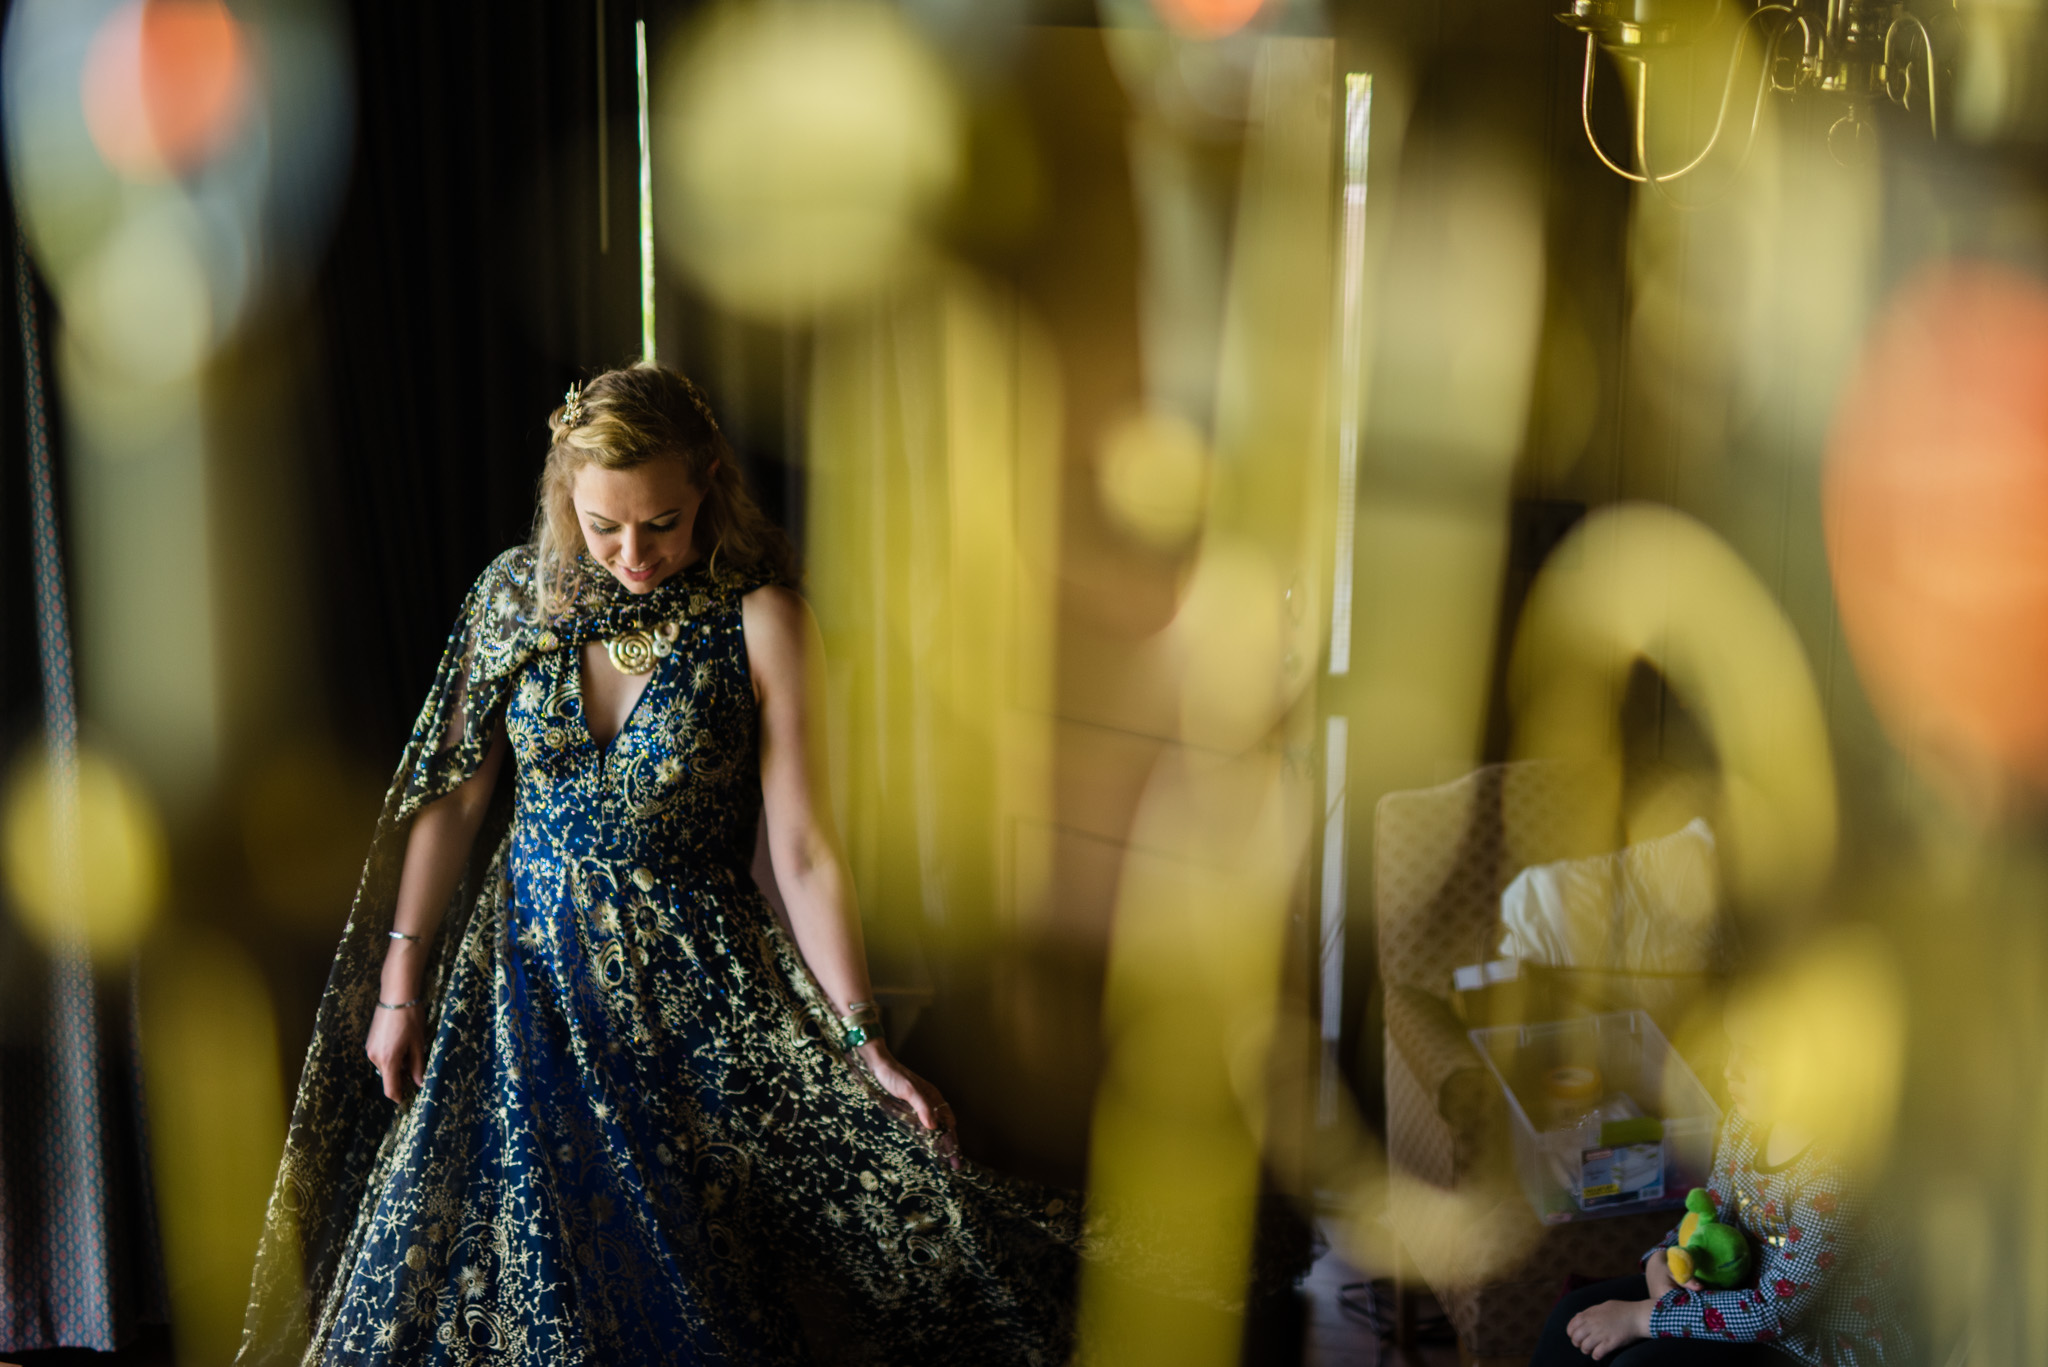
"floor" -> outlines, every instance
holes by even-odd
[[[1372,1325],[1360,1314],[1344,1307],[1344,1289],[1365,1282],[1365,1274],[1346,1262],[1333,1248],[1317,1260],[1303,1286],[1308,1305],[1304,1367],[1457,1367],[1459,1360],[1454,1344],[1424,1343],[1403,1351],[1382,1345]],[[164,1329],[145,1329],[142,1339],[115,1355],[72,1350],[9,1355],[0,1367],[118,1367],[173,1367],[174,1359]]]
[[[147,1326],[141,1330],[137,1339],[118,1352],[109,1354],[80,1349],[63,1349],[7,1355],[0,1367],[92,1367],[175,1367],[168,1330],[162,1326]]]
[[[1317,1260],[1303,1286],[1310,1306],[1303,1367],[1421,1367],[1457,1367],[1460,1358],[1453,1342],[1423,1342],[1404,1350],[1382,1343],[1370,1321],[1345,1305],[1344,1290],[1366,1282],[1366,1274],[1348,1263],[1333,1246]]]

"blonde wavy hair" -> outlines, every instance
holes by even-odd
[[[683,460],[691,482],[706,491],[694,529],[695,545],[713,569],[753,573],[769,582],[795,587],[798,575],[789,539],[760,509],[747,489],[744,476],[700,389],[680,373],[649,361],[600,374],[583,385],[574,423],[567,402],[550,415],[551,443],[540,480],[533,537],[541,609],[550,619],[566,611],[575,600],[584,578],[583,541],[572,500],[574,478],[587,464],[623,471],[663,457]]]

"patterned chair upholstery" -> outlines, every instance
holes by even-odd
[[[1453,968],[1491,958],[1499,938],[1499,895],[1522,867],[1612,849],[1611,825],[1594,818],[1600,810],[1583,770],[1538,762],[1491,766],[1437,788],[1386,794],[1376,809],[1374,869],[1379,961],[1384,983],[1387,1140],[1392,1169],[1387,1218],[1417,1272],[1447,1310],[1467,1358],[1525,1360],[1570,1274],[1602,1278],[1634,1273],[1642,1250],[1654,1244],[1675,1220],[1666,1212],[1544,1226],[1538,1222],[1511,1174],[1504,1100],[1449,1004]]]

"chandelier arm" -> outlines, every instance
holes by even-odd
[[[1639,81],[1636,148],[1637,162],[1649,184],[1659,184],[1683,177],[1698,167],[1714,150],[1722,136],[1743,48],[1751,25],[1765,14],[1780,13],[1797,16],[1789,5],[1772,3],[1760,6],[1745,18],[1738,31],[1729,62],[1715,124],[1707,142],[1695,156],[1681,168],[1667,173],[1653,173],[1645,156],[1645,130],[1647,106],[1642,90],[1647,86],[1648,62],[1636,59],[1643,78]],[[1776,47],[1776,34],[1764,47],[1762,74],[1751,120],[1750,139],[1753,143],[1763,101],[1767,93],[1771,66],[1770,58]],[[1744,162],[1749,150],[1745,146]]]
[[[1881,61],[1886,69],[1886,88],[1889,95],[1889,74],[1893,59],[1893,43],[1894,37],[1901,23],[1910,16],[1903,14],[1893,19],[1886,29],[1881,50]],[[1902,107],[1905,102],[1901,100]]]
[[[1778,53],[1785,35],[1796,26],[1801,34],[1801,65],[1810,54],[1813,44],[1813,31],[1805,17],[1794,10],[1789,20],[1783,24],[1774,36],[1767,56],[1766,69],[1769,79],[1770,89],[1782,93],[1791,93],[1797,90],[1801,77],[1797,69],[1790,84],[1779,84],[1776,73],[1777,64],[1781,59]]]
[[[1663,201],[1681,209],[1688,207],[1666,188],[1666,183],[1686,173],[1698,164],[1699,157],[1680,171],[1664,176],[1657,175],[1649,164],[1646,135],[1647,117],[1647,94],[1650,72],[1648,62],[1638,59],[1638,74],[1634,151],[1637,164],[1643,169],[1643,178]],[[1718,136],[1718,127],[1701,155],[1710,150]]]
[[[1754,148],[1760,125],[1762,111],[1766,104],[1772,84],[1770,72],[1776,60],[1778,48],[1791,25],[1783,25],[1773,36],[1762,52],[1763,64],[1749,128],[1742,153],[1730,178],[1730,183],[1741,174]]]
[[[1649,164],[1646,140],[1647,111],[1648,63],[1639,60],[1638,102],[1635,149],[1637,164],[1643,168],[1646,181],[1662,200],[1676,209],[1690,210],[1704,205],[1688,204],[1667,188],[1667,183],[1692,171],[1713,148],[1720,135],[1719,120],[1713,134],[1698,156],[1678,171],[1662,175],[1656,174]]]
[[[1643,183],[1647,177],[1624,169],[1607,156],[1592,128],[1590,120],[1590,102],[1595,76],[1596,38],[1588,32],[1586,43],[1586,58],[1582,86],[1582,124],[1588,143],[1598,158],[1609,170],[1631,182]],[[1638,130],[1640,130],[1640,110],[1638,116]]]
[[[1923,21],[1909,12],[1903,12],[1887,27],[1883,49],[1883,61],[1889,69],[1893,36],[1901,24],[1910,23],[1919,33],[1927,76],[1927,103],[1930,127],[1930,136],[1938,138],[1937,77],[1931,35]],[[1901,107],[1911,108],[1901,99]]]
[[[1928,78],[1927,98],[1931,138],[1939,138],[1936,64],[1930,32],[1918,17],[1909,15],[1920,32],[1925,53]]]
[[[1707,208],[1720,201],[1738,180],[1754,148],[1760,125],[1761,114],[1772,86],[1770,72],[1779,46],[1792,25],[1788,23],[1780,27],[1768,40],[1762,52],[1763,62],[1748,131],[1740,157],[1718,192],[1705,199],[1690,203],[1682,201],[1665,188],[1663,182],[1673,177],[1667,176],[1653,178],[1649,182],[1667,202],[1678,208],[1689,211]]]

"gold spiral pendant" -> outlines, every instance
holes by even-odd
[[[665,623],[653,631],[639,630],[625,633],[604,641],[604,648],[612,666],[623,674],[636,675],[648,673],[659,659],[669,654],[680,632],[676,623]]]
[[[604,644],[608,659],[615,669],[624,674],[637,675],[649,672],[654,666],[653,638],[647,631],[636,631],[609,639]]]

